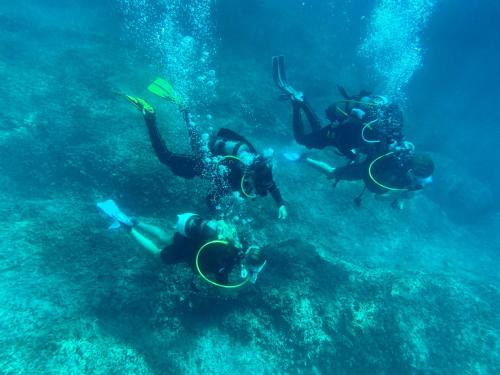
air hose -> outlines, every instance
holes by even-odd
[[[229,289],[236,289],[241,287],[245,285],[250,279],[249,277],[245,278],[242,282],[235,284],[231,285],[227,285],[221,284],[208,278],[201,270],[199,263],[199,258],[202,253],[209,247],[213,245],[218,245],[229,246],[229,242],[222,240],[214,240],[208,242],[201,246],[196,255],[195,263],[196,269],[198,273],[202,278],[204,280],[208,283],[212,285],[220,288]]]
[[[375,179],[372,173],[372,168],[375,163],[380,160],[393,154],[395,153],[393,152],[389,152],[378,157],[371,162],[368,169],[368,173],[370,178],[375,184],[384,189],[391,191],[406,191],[410,190],[406,188],[393,188],[385,185],[381,183]]]

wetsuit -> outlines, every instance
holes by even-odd
[[[379,183],[392,188],[403,189],[410,191],[415,191],[420,190],[424,187],[415,184],[409,175],[410,166],[408,158],[401,154],[395,154],[378,160],[372,167],[372,174]],[[352,181],[359,180],[363,180],[367,189],[372,192],[379,194],[387,193],[388,190],[378,185],[369,175],[369,169],[370,165],[374,159],[367,159],[361,163],[352,163],[345,166],[336,168],[333,173],[334,179],[338,181],[345,180]]]
[[[292,100],[293,114],[293,127],[294,135],[296,142],[309,148],[323,149],[328,146],[336,147],[341,154],[351,160],[355,160],[359,152],[373,156],[381,155],[387,152],[390,144],[394,142],[401,142],[403,138],[401,130],[403,125],[402,113],[397,105],[377,106],[366,105],[364,117],[360,119],[352,110],[359,107],[352,105],[351,101],[357,103],[362,99],[357,96],[346,100],[344,110],[340,111],[336,104],[332,105],[327,111],[328,117],[333,121],[322,127],[321,122],[306,99],[302,101]],[[304,125],[300,111],[304,111],[312,132],[305,133]],[[372,126],[366,126],[369,122],[373,122]]]
[[[345,116],[340,123],[336,123],[332,122],[325,126],[321,126],[321,122],[305,98],[303,102],[296,101],[292,101],[293,111],[293,125],[294,137],[298,143],[308,148],[322,149],[328,146],[336,147],[342,155],[352,160],[357,156],[352,150],[362,147],[363,143],[361,135],[363,124],[356,116]],[[304,125],[300,111],[304,111],[311,128],[311,132],[305,133]]]
[[[155,116],[145,116],[145,120],[152,146],[160,162],[168,166],[175,175],[185,178],[190,179],[196,176],[202,176],[206,170],[203,161],[208,156],[224,156],[229,155],[238,156],[240,151],[244,148],[248,149],[248,153],[255,156],[257,153],[253,146],[243,137],[228,129],[222,128],[209,143],[208,154],[201,145],[201,140],[199,135],[195,130],[190,118],[189,112],[185,110],[183,114],[187,126],[193,154],[186,154],[174,153],[168,149],[158,129]],[[279,208],[285,203],[278,188],[273,179],[271,167],[267,167],[262,163],[257,162],[247,167],[241,162],[235,159],[229,159],[221,163],[229,168],[225,180],[227,186],[221,181],[215,181],[216,185],[215,190],[208,195],[207,200],[209,207],[213,208],[221,194],[225,195],[235,191],[241,191],[242,179],[245,173],[249,170],[254,182],[255,194],[263,197],[270,193]],[[226,148],[226,143],[234,144],[230,151]],[[250,185],[245,187],[250,190]],[[217,176],[217,172],[212,175]]]
[[[285,204],[280,192],[273,178],[272,169],[259,155],[253,161],[250,168],[245,167],[244,162],[233,159],[228,159],[224,164],[228,166],[229,171],[227,180],[233,191],[241,191],[241,181],[246,169],[250,169],[254,183],[255,194],[262,197],[266,196],[269,193],[279,207]],[[214,156],[223,156],[232,155],[244,160],[246,152],[253,157],[258,153],[251,143],[242,136],[229,129],[221,128],[210,143],[210,149]],[[246,185],[244,188],[247,191],[253,187]]]
[[[217,232],[214,226],[208,221],[203,219],[199,216],[195,214],[188,222],[186,226],[186,237],[176,232],[173,238],[173,242],[162,250],[161,255],[162,261],[166,264],[171,264],[186,263],[192,268],[193,272],[197,272],[196,267],[196,256],[200,248],[209,241],[217,240]],[[241,251],[232,246],[218,246],[214,245],[200,256],[199,263],[200,268],[204,274],[211,274],[215,275],[215,280],[219,283],[227,284],[230,272],[241,263],[242,255]]]

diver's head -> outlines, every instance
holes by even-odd
[[[263,251],[259,247],[255,246],[250,246],[246,251],[243,257],[241,264],[241,275],[243,278],[250,277],[250,281],[254,284],[257,279],[257,277],[264,267],[266,265],[267,259]]]
[[[423,187],[428,184],[432,182],[432,175],[434,172],[435,167],[434,163],[432,159],[429,155],[418,153],[413,155],[410,161],[410,167],[409,172],[414,184]]]

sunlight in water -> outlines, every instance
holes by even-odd
[[[382,82],[382,86],[386,94],[404,99],[403,90],[417,69],[422,65],[423,53],[420,37],[434,8],[436,0],[410,0],[406,1],[394,0],[379,0],[370,17],[367,34],[359,49],[360,55],[370,60],[371,65]]]

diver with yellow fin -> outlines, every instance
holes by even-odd
[[[168,265],[183,263],[188,264],[195,273],[208,283],[219,288],[230,289],[237,289],[248,283],[255,283],[258,275],[266,265],[266,257],[263,251],[257,246],[246,246],[240,242],[235,226],[225,221],[206,220],[194,213],[184,213],[177,216],[176,230],[171,240],[169,234],[159,227],[134,220],[122,212],[113,200],[107,200],[96,204],[102,213],[114,221],[109,229],[125,228],[139,245],[149,253]]]
[[[176,92],[168,81],[158,78],[148,86],[148,90],[174,104],[179,107],[185,121],[193,154],[181,154],[170,151],[166,145],[158,129],[156,122],[156,115],[152,106],[143,99],[127,95],[127,99],[137,107],[143,114],[153,148],[160,162],[168,166],[175,175],[188,179],[198,176],[207,176],[212,179],[216,186],[207,197],[208,207],[214,210],[217,206],[222,196],[234,193],[238,194],[242,198],[255,198],[259,196],[263,197],[270,193],[278,208],[278,219],[287,219],[287,210],[279,189],[273,178],[272,167],[272,153],[259,153],[248,140],[230,129],[222,128],[214,135],[205,140],[197,129],[192,119],[186,104],[181,95]],[[220,177],[222,170],[224,177],[222,182]]]

